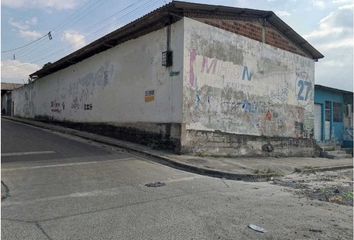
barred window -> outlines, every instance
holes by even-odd
[[[331,121],[331,103],[330,101],[326,101],[325,104],[325,120],[327,121]]]
[[[342,122],[343,120],[343,116],[342,105],[343,104],[334,102],[333,105],[333,121],[336,122]]]

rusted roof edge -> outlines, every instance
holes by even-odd
[[[199,13],[206,16],[210,16],[212,14],[220,16],[235,15],[239,16],[265,18],[270,23],[278,29],[292,41],[316,60],[324,57],[322,54],[284,22],[275,14],[271,11],[242,8],[238,8],[225,6],[194,3],[178,1],[174,1],[157,9],[96,40],[84,47],[37,71],[29,75],[32,78],[40,78],[47,75],[77,63],[91,56],[116,46],[124,42],[138,37],[161,28],[178,20],[189,13]]]

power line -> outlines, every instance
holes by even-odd
[[[0,52],[4,53],[16,51],[16,50],[24,48],[36,42],[37,42],[42,39],[50,35],[47,35],[51,32],[48,32],[48,33],[37,39],[26,44],[15,48],[2,51]]]
[[[146,8],[151,6],[161,0],[156,0],[154,1],[148,0],[146,3],[136,8],[135,8],[128,12],[127,12],[116,19],[122,19],[120,18],[124,17],[129,14],[135,14],[138,9],[142,7]],[[135,5],[141,1],[137,1],[132,4],[130,4],[126,7],[118,11],[102,20],[95,23],[94,25],[107,21],[108,19],[113,17],[119,13],[123,13],[124,12]],[[101,31],[107,26],[107,24],[102,27],[97,28],[92,31],[87,35],[84,37],[86,37]],[[63,47],[57,50],[56,50],[50,54],[44,55],[48,57],[46,58],[40,58],[41,60],[43,59],[47,59],[52,55],[56,54],[56,53],[66,49],[67,48]],[[89,26],[87,27],[91,27],[93,26]],[[150,4],[146,4],[149,3],[150,1]]]
[[[3,53],[7,53],[11,52],[11,53],[16,51],[27,47],[35,43],[37,43],[41,40],[48,36],[49,40],[53,39],[52,38],[51,32],[61,27],[65,26],[65,24],[62,24],[69,21],[71,17],[75,16],[77,14],[81,12],[79,11],[80,12],[75,12],[68,17],[63,23],[59,24],[53,28],[54,29],[50,31],[46,34],[35,40],[21,46],[15,48],[2,51],[0,52]],[[99,1],[89,2],[83,7],[84,11],[91,8],[102,0],[97,0]],[[92,4],[91,6],[89,5]]]
[[[153,6],[158,2],[161,0],[148,0],[148,1],[144,3],[143,2],[145,1],[140,1],[140,3],[144,4],[138,4],[139,5],[135,8],[130,10],[131,11],[126,11],[130,8],[131,8],[139,2],[139,1],[135,2],[109,16],[100,21],[96,22],[94,25],[104,22],[113,17],[116,17],[117,14],[124,13],[123,15],[117,17],[115,20],[121,19],[126,16],[128,15],[132,17],[137,13],[140,8],[148,9],[148,8]],[[40,56],[40,58],[30,60],[32,61],[30,62],[38,62],[44,60],[42,63],[47,62],[50,60],[51,56],[53,56],[61,52],[65,52],[66,55],[68,50],[65,46],[61,48],[57,49],[48,53],[43,56]],[[90,31],[88,35],[84,36],[86,37],[96,33],[100,32],[105,29],[108,25],[109,24],[104,24],[97,28]],[[81,16],[77,16],[75,17],[80,17],[74,22],[76,22],[84,17],[87,13],[87,11],[90,7],[86,7],[86,13],[82,12],[81,11]],[[40,52],[46,52],[43,50],[46,50],[52,46],[48,45],[46,48],[42,48]],[[59,27],[59,25],[58,25],[54,28],[59,29],[63,27],[63,25]],[[26,55],[33,51],[31,51],[26,54],[24,55]],[[91,7],[92,8],[95,5],[91,5]],[[39,65],[43,65],[41,64],[36,64]],[[93,26],[89,26],[87,27],[91,27]],[[74,16],[74,13],[73,15],[70,16]],[[74,23],[70,24],[71,25]],[[60,32],[62,31],[57,31]]]
[[[86,9],[80,9],[83,11],[79,12],[75,12],[79,15],[75,16],[74,15],[76,14],[72,14],[67,20],[58,25],[54,27],[52,31],[60,32],[59,29],[63,29],[63,28],[66,24],[66,23],[70,21],[70,24],[67,26],[72,25],[73,25],[79,21],[84,17],[91,11],[93,7],[97,7],[94,9],[100,8],[95,6],[99,5],[102,5],[108,1],[106,1],[102,3],[99,3],[103,0],[96,0],[98,1],[94,1],[92,5],[90,7],[90,4],[86,5]],[[73,19],[70,20],[70,17],[71,17],[74,16]]]
[[[144,7],[144,9],[154,6],[154,4],[155,4],[161,0],[154,0],[156,1],[150,0],[149,0],[142,5],[135,8],[128,12],[126,12],[122,15],[117,17],[115,20],[118,20],[129,15],[130,16],[134,16],[135,13],[142,7]],[[110,23],[107,24],[105,24],[98,28],[94,29],[87,34],[86,37],[96,34],[102,31],[103,30],[107,30],[105,29]],[[101,21],[96,23],[101,23],[107,21],[109,17],[110,18],[115,17],[116,14],[118,13],[122,13],[128,8],[125,8],[121,10],[112,15],[111,15],[107,18],[106,18]],[[138,4],[136,3],[141,3],[141,1],[138,1],[133,4],[129,5],[132,6]]]

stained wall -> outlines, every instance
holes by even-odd
[[[14,92],[15,115],[20,117],[49,119],[53,121],[59,121],[89,123],[101,123],[140,129],[144,131],[160,133],[168,130],[164,124],[180,123],[182,119],[182,84],[183,62],[183,25],[180,21],[171,26],[171,40],[170,45],[173,52],[173,66],[167,68],[162,65],[162,53],[167,47],[167,32],[166,28],[155,31],[135,39],[123,43],[115,47],[95,55],[78,63],[39,79]],[[178,137],[178,130],[175,135]]]
[[[212,132],[269,138],[276,137],[302,139],[308,139],[312,137],[314,124],[313,120],[314,72],[314,61],[310,59],[222,29],[185,17],[184,24],[185,33],[184,38],[184,71],[183,94],[183,121],[186,132],[183,145],[198,146],[197,134],[192,131],[204,132],[207,139],[207,132]],[[209,135],[209,142],[214,141]],[[250,146],[255,150],[260,147]],[[191,149],[197,151],[197,146]],[[225,139],[219,141],[227,143]],[[204,145],[207,141],[202,141]]]

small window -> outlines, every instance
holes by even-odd
[[[343,121],[343,117],[342,104],[340,103],[335,103],[334,101],[333,106],[333,111],[334,109],[333,121],[336,122],[341,122]]]
[[[331,119],[331,103],[330,101],[326,101],[325,104],[325,119],[326,121],[330,121]]]

